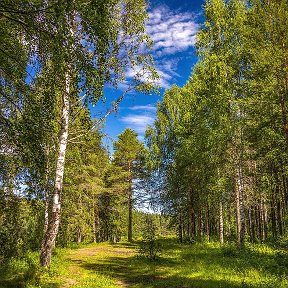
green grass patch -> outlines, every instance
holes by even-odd
[[[182,245],[171,239],[158,240],[161,246],[161,255],[154,261],[145,257],[139,256],[138,252],[139,243],[124,243],[110,244],[106,243],[85,245],[77,249],[59,249],[54,253],[53,262],[49,270],[42,271],[37,268],[38,255],[34,253],[29,256],[28,260],[12,260],[6,270],[1,269],[0,279],[5,279],[0,282],[0,287],[27,287],[32,288],[37,287],[50,288],[64,287],[87,288],[94,287],[103,288],[126,287],[140,288],[169,287],[181,288],[190,287],[288,287],[288,281],[286,275],[288,275],[288,256],[286,250],[278,250],[262,244],[249,244],[241,251],[231,244],[227,244],[222,247],[217,242],[207,243],[198,243],[186,245]]]

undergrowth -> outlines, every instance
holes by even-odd
[[[288,259],[287,250],[262,244],[246,244],[245,248],[240,250],[233,244],[226,244],[222,246],[218,242],[204,243],[180,244],[172,239],[159,239],[162,250],[161,255],[156,261],[151,261],[145,257],[138,257],[136,253],[140,243],[123,243],[111,244],[107,243],[86,245],[79,249],[57,249],[53,256],[52,266],[48,269],[40,269],[38,265],[38,253],[28,253],[23,259],[13,259],[8,263],[0,266],[0,287],[57,288],[63,287],[88,288],[96,287],[109,288],[122,287],[147,288],[212,287],[264,287],[269,288],[288,287]]]

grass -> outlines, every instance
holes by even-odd
[[[136,288],[158,288],[219,287],[288,287],[288,256],[286,250],[278,250],[262,244],[248,244],[244,250],[239,251],[232,244],[221,247],[217,242],[182,245],[171,239],[160,240],[162,247],[161,256],[155,262],[137,255],[138,243],[130,244],[126,243],[110,244],[106,243],[86,245],[76,249],[65,249],[57,250],[53,258],[53,263],[48,271],[40,271],[35,269],[38,258],[37,254],[32,254],[25,260],[12,260],[9,267],[0,270],[0,287],[56,288],[61,287],[90,288],[94,287],[101,288],[127,287]]]

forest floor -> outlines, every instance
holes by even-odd
[[[117,287],[146,288],[152,288],[157,287],[162,288],[233,287],[269,287],[273,288],[288,287],[288,258],[287,251],[274,249],[265,245],[248,244],[243,251],[239,251],[232,245],[226,245],[222,248],[217,242],[184,245],[176,243],[173,239],[161,240],[162,250],[160,257],[156,260],[152,261],[145,257],[138,255],[138,243],[131,244],[127,243],[110,244],[106,243],[86,245],[75,249],[57,249],[53,258],[53,263],[49,271],[38,273],[38,277],[31,282],[25,272],[20,280],[18,273],[2,275],[0,270],[0,287],[10,287],[73,288],[113,288]]]

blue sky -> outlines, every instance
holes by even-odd
[[[104,145],[109,145],[111,150],[111,141],[117,139],[117,137],[124,129],[129,127],[137,132],[140,140],[143,140],[145,129],[147,125],[152,125],[155,118],[156,103],[162,99],[164,91],[173,85],[183,86],[189,77],[193,66],[197,60],[194,47],[196,39],[195,35],[200,28],[203,21],[203,12],[202,10],[203,0],[187,0],[183,1],[175,0],[155,0],[150,2],[149,9],[149,20],[146,26],[147,32],[154,42],[152,52],[155,62],[155,67],[160,77],[159,85],[161,86],[161,90],[160,95],[145,95],[137,93],[130,94],[121,102],[118,112],[114,113],[107,117],[103,131],[107,136],[104,140]],[[98,118],[101,110],[104,111],[109,108],[109,104],[102,104],[91,109],[91,116]],[[106,98],[114,98],[121,94],[121,92],[107,87],[105,90]]]

